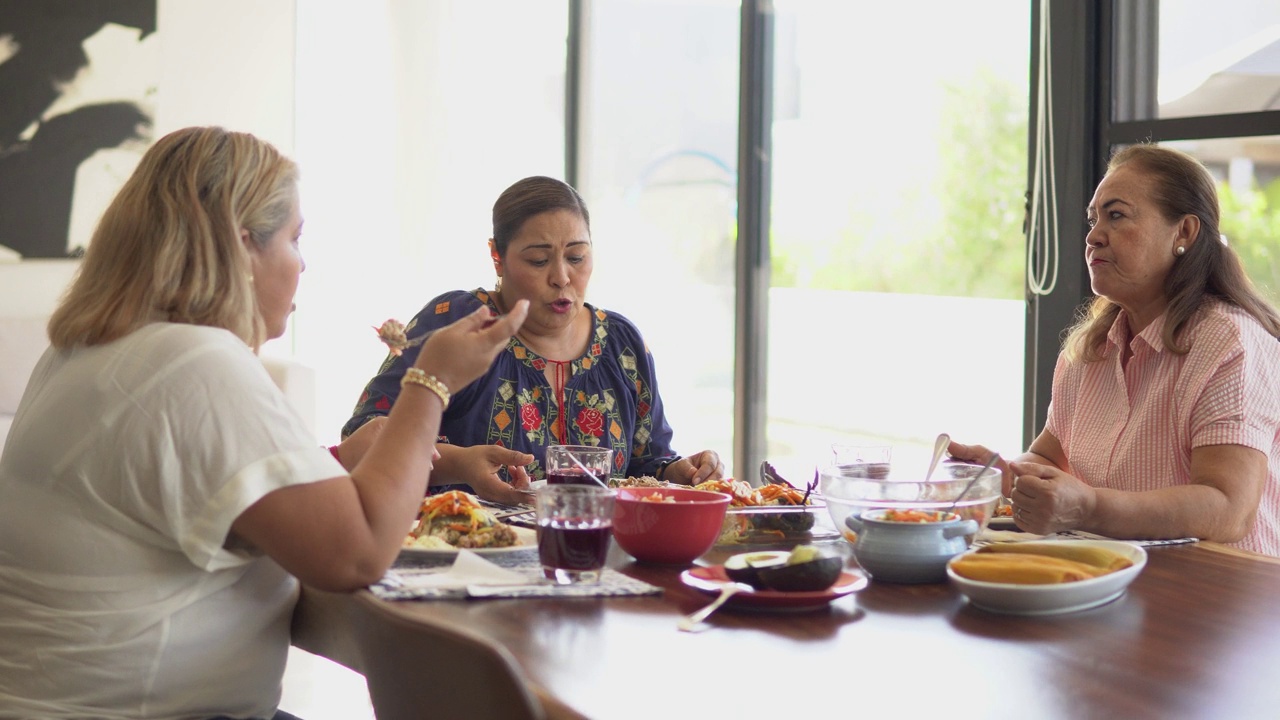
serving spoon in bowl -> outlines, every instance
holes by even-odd
[[[999,453],[992,453],[985,465],[971,478],[953,502],[948,510],[948,514],[954,511],[959,502],[970,490],[973,486],[996,462],[999,458]]]
[[[939,434],[936,438],[931,461],[923,481],[928,482],[950,444],[950,435],[944,432]]]

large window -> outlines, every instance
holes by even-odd
[[[737,175],[739,9],[737,1],[611,0],[585,4],[583,47],[579,187],[591,209],[596,261],[589,298],[604,308],[621,313],[637,323],[655,356],[661,391],[677,450],[684,454],[714,448],[730,467],[733,444],[734,288],[733,278]]]
[[[361,391],[386,353],[369,328],[392,316],[406,321],[433,297],[447,290],[491,286],[495,279],[487,250],[492,204],[503,189],[520,178],[536,174],[564,177],[564,100],[568,0],[484,0],[385,0],[378,2],[297,3],[297,156],[302,166],[303,254],[313,271],[303,274],[292,336],[298,358],[318,371],[317,427],[320,441],[335,442]],[[263,352],[278,351],[271,342]]]
[[[1202,5],[1184,0],[1163,0],[1159,6],[1157,107],[1159,118],[1273,112],[1280,117],[1280,5],[1262,0],[1233,0],[1217,4],[1213,13],[1204,14]],[[1166,143],[1198,157],[1218,179],[1222,216],[1222,231],[1241,258],[1252,279],[1273,302],[1280,302],[1280,161],[1280,135],[1216,137],[1209,131],[1206,137],[1182,139]]]
[[[1276,183],[1280,129],[1280,8],[1267,0],[1223,0],[1207,12],[1205,4],[1187,0],[1125,0],[1066,3],[1032,0],[1037,45],[1049,44],[1052,70],[1046,92],[1052,104],[1043,110],[1056,130],[1055,153],[1058,182],[1054,196],[1061,211],[1060,272],[1057,292],[1031,302],[1028,328],[1032,329],[1029,416],[1034,424],[1042,422],[1048,402],[1048,382],[1059,347],[1058,337],[1077,307],[1090,296],[1087,271],[1082,262],[1083,212],[1113,150],[1122,145],[1151,141],[1180,148],[1201,159],[1219,179],[1223,211],[1222,231],[1241,255],[1252,278],[1275,300],[1279,276],[1274,248],[1280,230]],[[1036,57],[1037,71],[1045,58]]]
[[[1025,300],[1023,223],[1028,129],[1029,6],[1025,0],[930,5],[924,23],[918,5],[831,3],[779,0],[775,7],[771,257],[768,375],[768,455],[802,479],[830,460],[832,442],[893,445],[895,456],[927,454],[938,432],[1014,454],[1021,448]]]

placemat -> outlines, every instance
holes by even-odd
[[[662,588],[630,577],[609,568],[604,569],[598,584],[558,585],[542,578],[542,570],[536,552],[532,551],[489,556],[483,558],[488,562],[526,577],[530,583],[526,585],[486,586],[482,585],[462,588],[415,587],[414,578],[447,572],[453,564],[453,559],[400,558],[380,581],[369,588],[375,595],[384,600],[417,600],[490,598],[600,597],[637,596],[662,594]]]

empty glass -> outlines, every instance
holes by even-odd
[[[843,469],[845,475],[881,479],[887,478],[890,472],[892,452],[892,446],[882,445],[859,445],[840,443],[833,443],[831,447],[834,455],[834,464]]]

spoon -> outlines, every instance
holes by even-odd
[[[950,442],[950,436],[946,433],[940,433],[935,441],[932,459],[924,480],[927,482],[938,465]]]
[[[953,502],[948,511],[949,513],[954,511],[958,503],[981,477],[992,467],[999,458],[999,453],[993,453],[985,465],[973,476]]]
[[[602,487],[609,489],[608,484],[599,478],[570,452],[565,454],[568,458],[590,478]]]
[[[751,590],[750,586],[741,583],[731,582],[725,582],[721,587],[720,594],[710,603],[697,611],[681,618],[678,623],[678,629],[687,632],[696,632],[700,624],[734,595],[745,590]]]

